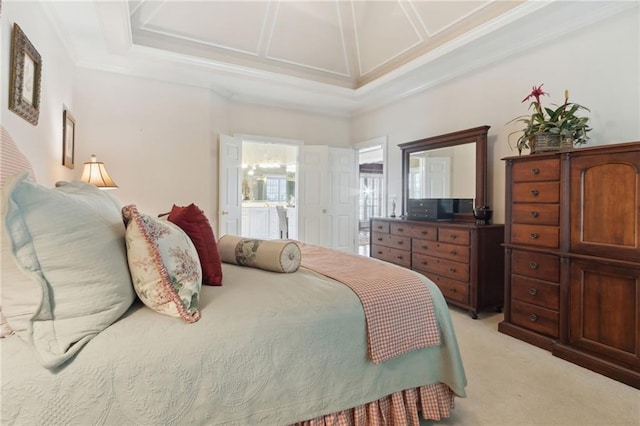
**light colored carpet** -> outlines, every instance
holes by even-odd
[[[450,418],[439,422],[423,421],[420,426],[445,425],[462,425],[466,426],[483,425],[553,425],[572,426],[597,425],[602,426],[627,425],[640,426],[640,390],[636,389],[553,356],[548,352],[497,331],[497,326],[504,314],[492,312],[481,313],[478,320],[472,320],[464,310],[450,308],[468,380],[467,398],[456,398],[456,407]]]

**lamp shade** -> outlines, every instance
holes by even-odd
[[[81,181],[89,183],[102,189],[119,188],[109,175],[103,162],[98,162],[96,156],[92,154],[90,162],[85,162]]]

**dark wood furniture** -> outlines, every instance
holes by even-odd
[[[499,325],[500,331],[550,351],[555,355],[640,389],[640,142],[634,142],[551,153],[506,158],[505,261],[505,319]]]
[[[504,234],[504,225],[477,225],[471,222],[432,222],[409,220],[376,218],[371,220],[371,256],[415,270],[431,279],[439,288],[449,303],[468,310],[473,319],[477,318],[478,312],[491,308],[501,308],[503,304],[504,283],[503,266],[504,257],[502,245]]]
[[[450,155],[452,163],[458,162],[463,168],[476,171],[462,181],[467,185],[462,192],[473,198],[476,206],[485,206],[488,198],[486,172],[487,134],[489,125],[473,128],[401,144],[403,163],[403,196],[402,215],[399,219],[375,218],[371,220],[371,256],[413,269],[432,279],[438,286],[449,303],[468,310],[475,320],[479,311],[491,308],[502,308],[504,292],[504,258],[502,244],[504,236],[504,225],[477,225],[471,213],[460,213],[455,215],[453,220],[441,221],[405,220],[411,192],[410,162],[423,154],[438,156]],[[461,179],[459,174],[450,179]]]

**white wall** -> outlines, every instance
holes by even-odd
[[[518,125],[505,125],[510,119],[527,113],[528,103],[522,105],[521,101],[530,91],[532,86],[544,83],[543,89],[552,96],[543,98],[545,102],[562,103],[564,89],[570,90],[570,100],[589,107],[592,127],[590,146],[595,145],[640,140],[640,11],[624,13],[540,47],[505,60],[383,108],[355,117],[352,122],[352,141],[359,141],[386,134],[389,141],[389,194],[401,194],[401,153],[397,144],[481,125],[490,125],[488,155],[489,203],[495,209],[494,218],[497,224],[504,222],[504,163],[501,158],[518,154],[516,150],[511,150],[507,142],[508,133],[518,129]]]
[[[214,143],[220,130],[226,130],[225,101],[217,99],[209,90],[98,71],[83,69],[78,71],[76,100],[77,154],[86,162],[92,153],[106,165],[110,174],[119,186],[114,194],[123,202],[136,204],[141,212],[157,214],[169,211],[173,204],[182,205],[197,204],[212,220],[215,216],[213,198],[217,191],[212,190],[211,171],[217,167],[213,157]]]
[[[0,24],[1,39],[0,44],[1,103],[0,114],[0,122],[9,132],[22,152],[31,159],[38,182],[52,186],[57,180],[70,180],[74,175],[72,170],[62,166],[62,135],[63,111],[65,106],[75,111],[74,89],[75,67],[72,60],[54,29],[50,24],[40,3],[30,2],[10,2],[5,1],[2,5]],[[18,24],[41,56],[42,62],[41,96],[39,120],[38,126],[34,126],[8,109],[11,44],[14,23]]]

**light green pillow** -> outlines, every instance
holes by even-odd
[[[21,291],[21,286],[2,282],[2,309],[10,326],[15,307],[22,310],[19,318],[26,323],[15,332],[33,346],[43,366],[50,368],[58,367],[72,357],[91,339],[123,315],[134,301],[135,296],[128,268],[125,244],[125,229],[118,207],[109,196],[94,186],[80,182],[73,182],[59,188],[51,189],[29,181],[26,172],[10,180],[3,189],[3,223],[11,254],[22,272],[35,283],[37,300],[33,300],[34,292]],[[25,313],[24,306],[32,306],[33,312]]]

